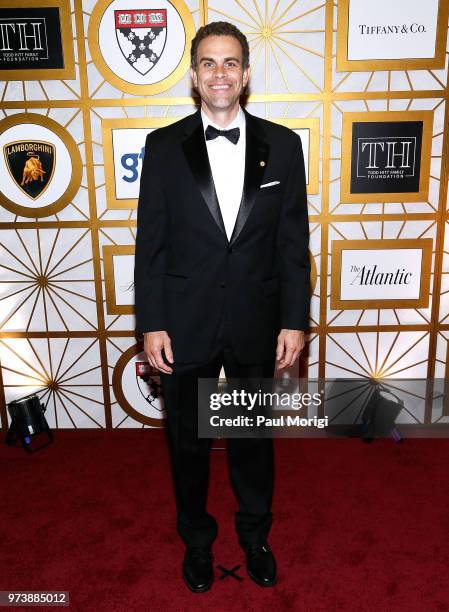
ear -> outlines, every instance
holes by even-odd
[[[195,88],[196,88],[198,83],[197,74],[195,70],[191,67],[190,66],[189,72]]]

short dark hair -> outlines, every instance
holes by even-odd
[[[249,46],[247,38],[236,26],[228,22],[220,21],[213,22],[199,28],[191,43],[191,67],[195,69],[197,66],[197,50],[199,45],[202,40],[211,35],[218,36],[232,36],[238,40],[242,49],[242,62],[243,68],[247,68],[249,65]]]

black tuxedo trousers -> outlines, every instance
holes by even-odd
[[[244,389],[249,392],[256,392],[262,388],[263,380],[273,376],[275,357],[275,346],[272,351],[270,359],[254,364],[241,364],[236,356],[226,329],[226,318],[222,317],[217,333],[215,353],[206,364],[185,363],[175,366],[173,374],[160,374],[167,411],[167,428],[177,508],[177,530],[187,547],[210,547],[217,536],[218,528],[216,520],[207,510],[211,439],[198,437],[198,378],[217,379],[223,366],[227,380],[232,380],[233,388]],[[239,541],[243,547],[266,540],[272,523],[271,507],[273,494],[274,474],[273,440],[269,438],[256,439],[240,438],[229,438],[227,442],[227,456],[231,483],[239,507],[235,515],[235,525]]]

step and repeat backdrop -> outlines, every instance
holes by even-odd
[[[448,0],[209,0],[0,0],[0,412],[2,429],[8,428],[7,402],[36,391],[46,407],[51,428],[127,428],[164,426],[159,376],[148,367],[134,329],[133,269],[138,190],[146,133],[192,113],[197,103],[188,75],[190,42],[198,26],[223,19],[235,23],[250,40],[252,76],[247,99],[248,111],[294,129],[301,136],[306,160],[311,238],[311,320],[306,354],[291,377],[384,379],[449,377],[449,238],[447,204],[448,160]],[[449,405],[424,400],[426,392],[402,411],[400,422],[430,424],[449,422]],[[340,422],[352,420],[350,407],[339,416]]]

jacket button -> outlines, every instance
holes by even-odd
[[[226,288],[226,283],[224,282],[223,281],[220,285],[221,288]]]
[[[228,252],[230,255],[233,251],[233,248],[231,247],[232,246],[228,247]]]

